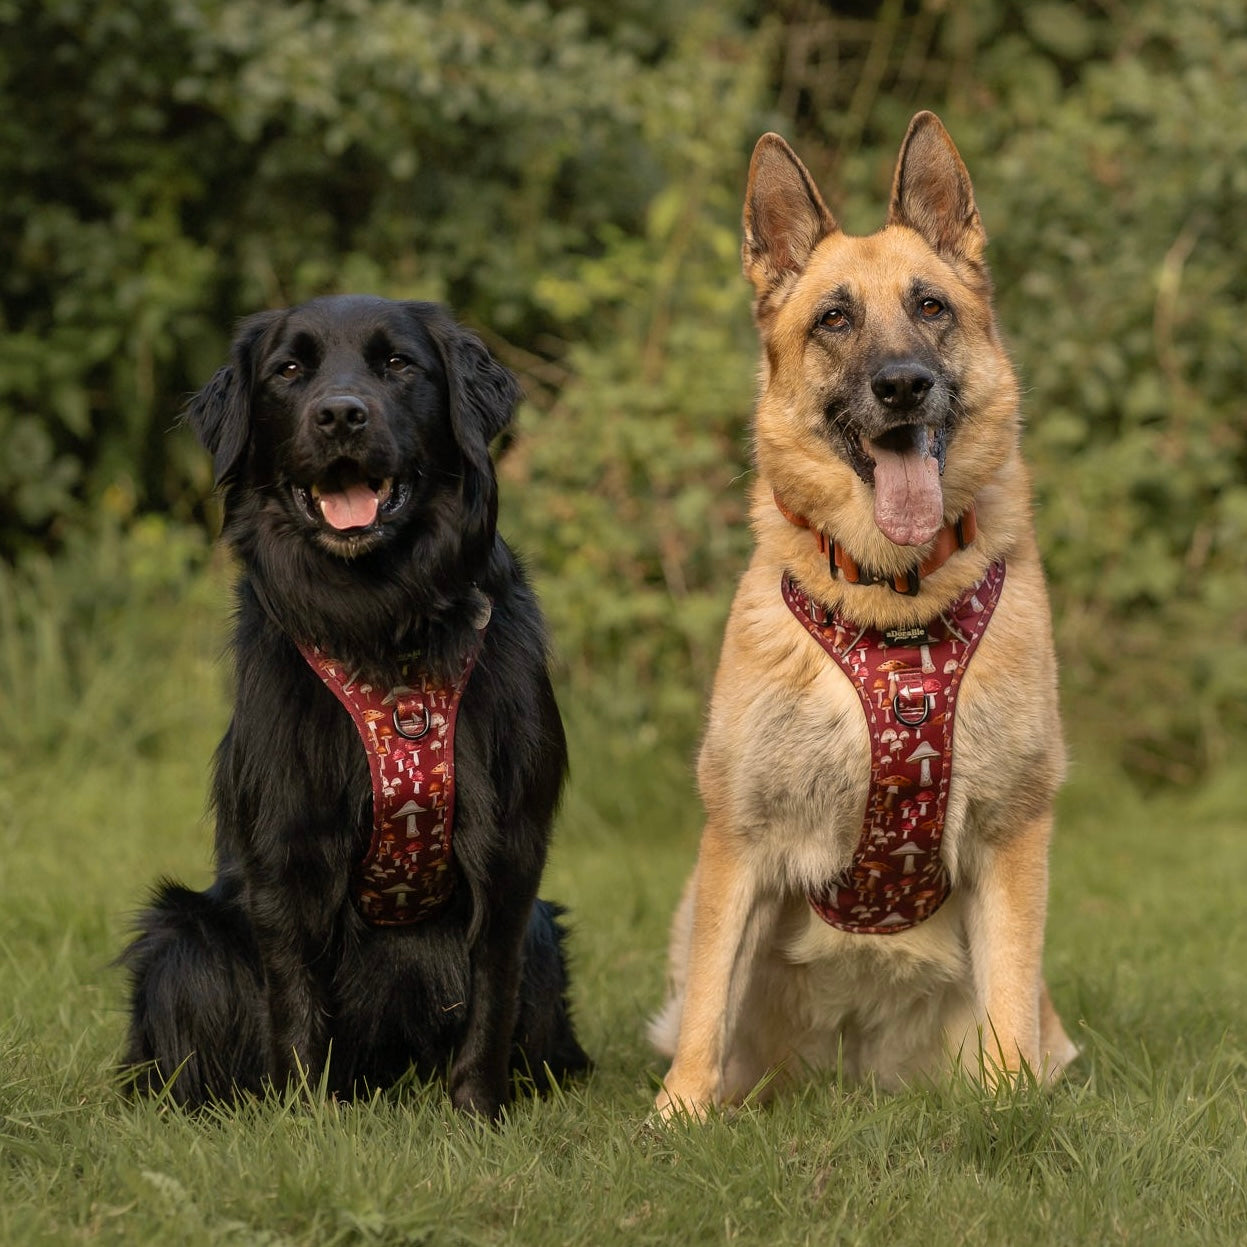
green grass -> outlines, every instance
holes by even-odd
[[[599,1067],[588,1081],[540,1103],[521,1102],[497,1131],[456,1119],[436,1089],[406,1086],[358,1105],[334,1105],[307,1088],[280,1100],[194,1119],[118,1096],[111,1072],[123,1034],[123,980],[110,963],[124,942],[128,917],[159,873],[206,881],[209,832],[202,815],[209,756],[224,719],[223,672],[215,663],[225,606],[213,581],[182,609],[150,597],[107,618],[110,634],[58,669],[55,644],[40,662],[37,737],[21,737],[19,707],[7,706],[0,792],[0,1243],[248,1244],[741,1243],[772,1244],[1240,1244],[1247,1240],[1247,843],[1242,831],[1241,770],[1214,788],[1148,799],[1081,762],[1064,796],[1054,857],[1048,964],[1054,996],[1085,1054],[1052,1093],[1024,1087],[991,1095],[961,1081],[886,1097],[869,1088],[814,1084],[764,1110],[747,1110],[701,1125],[652,1126],[647,1111],[660,1067],[643,1042],[644,1017],[660,1000],[666,927],[699,831],[688,741],[674,746],[605,730],[587,699],[566,707],[577,749],[545,892],[571,906],[577,1019]],[[0,663],[0,690],[31,677],[17,644]],[[55,615],[54,593],[39,608]]]

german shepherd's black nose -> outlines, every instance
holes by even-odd
[[[887,363],[877,370],[871,379],[871,388],[881,403],[890,410],[905,411],[918,407],[935,384],[935,375],[915,360],[899,360]]]
[[[368,408],[362,399],[352,395],[337,395],[325,400],[316,412],[315,419],[318,429],[327,436],[340,438],[360,431],[366,426],[368,418]]]

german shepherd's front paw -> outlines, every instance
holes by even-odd
[[[655,1100],[655,1111],[659,1119],[666,1122],[676,1118],[685,1118],[698,1122],[705,1121],[716,1100],[709,1088],[698,1088],[688,1080],[668,1075]]]

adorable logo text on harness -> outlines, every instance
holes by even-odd
[[[990,566],[984,578],[933,621],[923,627],[880,630],[860,626],[838,612],[830,613],[815,603],[785,574],[782,595],[794,615],[849,676],[862,702],[871,741],[871,781],[861,833],[851,863],[840,875],[809,896],[813,908],[830,925],[851,933],[884,934],[911,928],[932,915],[948,896],[952,884],[940,855],[952,761],[951,750],[957,694],[968,664],[998,602],[1005,575],[1003,561]]]
[[[419,669],[419,655],[412,655],[400,662],[395,686],[381,689],[359,679],[359,674],[317,648],[300,646],[304,658],[352,716],[368,758],[372,780],[373,826],[369,844],[357,871],[356,893],[359,910],[369,923],[394,926],[415,923],[436,910],[448,899],[453,885],[451,842],[455,801],[454,735],[458,706],[479,652],[481,632],[459,675],[449,683],[432,680]]]

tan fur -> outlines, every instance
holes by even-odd
[[[1048,998],[1041,971],[1052,799],[1063,774],[1063,756],[1046,591],[1032,529],[1029,478],[1020,457],[1017,384],[996,330],[983,251],[986,241],[963,164],[938,119],[919,113],[902,147],[886,227],[866,238],[841,233],[801,163],[778,135],[764,136],[755,152],[746,199],[744,269],[754,286],[763,358],[755,424],[754,555],[733,600],[697,772],[707,818],[697,863],[673,925],[669,1000],[650,1030],[658,1049],[674,1058],[657,1103],[660,1111],[701,1114],[710,1106],[737,1102],[768,1076],[771,1088],[805,1071],[839,1069],[893,1086],[947,1069],[955,1061],[992,1079],[1026,1066],[1051,1078],[1076,1054]],[[780,575],[789,570],[814,599],[875,627],[932,620],[1002,556],[1008,565],[1004,592],[961,688],[942,852],[954,884],[951,897],[933,917],[908,931],[881,936],[844,933],[823,923],[805,898],[848,864],[859,834],[871,771],[869,741],[857,694],[834,662],[811,639],[780,598]],[[979,538],[924,580],[915,598],[833,577],[811,534],[780,515],[772,491],[817,528],[835,535],[861,565],[899,574],[927,551],[894,545],[874,524],[873,491],[832,447],[826,434],[827,396],[858,362],[815,329],[830,292],[847,292],[861,311],[860,349],[903,352],[915,334],[912,293],[916,277],[940,289],[954,316],[937,341],[942,361],[956,377],[962,410],[942,479],[946,522],[976,504]]]

